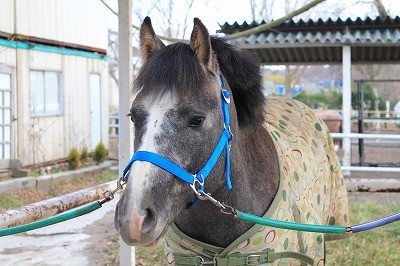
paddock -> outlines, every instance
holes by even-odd
[[[130,96],[128,92],[133,77],[131,68],[132,60],[131,38],[132,26],[130,22],[132,19],[132,1],[119,0],[120,42],[120,65],[121,69],[120,74],[120,103],[118,131],[119,137],[119,168],[123,169],[132,153],[132,148],[125,143],[133,143],[131,135],[132,127],[127,120],[122,116],[128,112]],[[351,82],[351,76],[349,72],[349,68],[351,64],[351,57],[352,49],[358,44],[350,45],[342,43],[338,53],[342,55],[345,84],[343,102],[345,107],[344,114],[344,133],[340,133],[332,136],[336,138],[343,138],[345,143],[345,149],[343,157],[343,170],[348,171],[360,171],[352,167],[352,160],[357,158],[351,156],[351,139],[360,138],[369,138],[375,141],[377,138],[395,140],[400,139],[395,136],[382,136],[352,135],[349,125],[350,118],[349,113],[349,99],[348,94]],[[134,249],[121,245],[121,265],[132,265],[134,262]],[[103,229],[113,227],[110,223],[110,217],[109,212],[103,214],[104,219],[96,222],[94,226]],[[388,196],[388,202],[400,202],[397,194],[380,194],[382,198]],[[360,183],[360,185],[356,185],[355,190],[359,191],[366,190],[371,192],[375,189],[366,187]],[[400,183],[400,179],[396,177],[390,182],[390,189],[395,188]],[[11,250],[2,252],[8,252],[13,258],[17,259],[18,247]],[[372,154],[377,155],[373,160],[385,159],[379,156],[382,150],[370,150]],[[369,173],[370,181],[360,180],[363,182],[369,182],[376,177],[377,173]],[[357,178],[353,180],[349,178],[345,182],[360,182]],[[392,167],[390,171],[396,172],[400,172],[396,167]],[[384,171],[384,168],[373,168],[377,171]],[[9,225],[0,224],[0,227],[8,227]],[[56,234],[64,234],[65,231],[62,230]],[[94,242],[99,241],[99,236],[92,241]],[[361,171],[371,170],[364,167]],[[92,230],[101,235],[101,231]],[[40,231],[36,237],[42,237]],[[380,191],[385,189],[379,188],[375,191]],[[46,248],[42,247],[37,250],[43,250]],[[359,193],[355,198],[359,199]],[[40,219],[31,217],[28,219]],[[93,258],[97,253],[92,254]],[[101,196],[101,191],[97,193]],[[83,239],[78,237],[78,241]],[[94,249],[96,253],[99,249]],[[398,155],[389,155],[393,157]],[[377,182],[381,183],[381,179]],[[388,192],[389,188],[385,188]],[[71,246],[75,245],[71,242]],[[379,194],[374,194],[374,197]],[[398,42],[396,47],[398,48]]]

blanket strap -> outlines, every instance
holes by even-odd
[[[221,258],[217,257],[213,258],[209,258],[194,254],[193,255],[181,254],[174,254],[175,266],[181,266],[185,265],[192,266],[214,265],[218,266],[233,266],[256,265],[272,262],[279,259],[288,258],[292,258],[297,259],[308,264],[313,265],[314,261],[312,258],[300,253],[294,252],[280,252],[276,253],[271,249],[267,249],[259,253],[247,254],[234,253]]]

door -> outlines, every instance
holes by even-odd
[[[102,133],[101,135],[102,128],[101,105],[101,83],[99,74],[90,74],[90,108],[91,130],[91,150],[94,150],[96,146],[102,139]]]
[[[12,155],[11,153],[12,149],[11,145],[12,145],[12,106],[11,83],[11,74],[4,73],[0,73],[0,159],[10,159]]]

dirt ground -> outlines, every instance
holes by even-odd
[[[114,226],[114,212],[108,212],[103,219],[95,223],[91,226],[85,228],[84,233],[91,235],[90,241],[90,245],[86,246],[86,252],[89,260],[95,265],[113,265],[113,249],[116,249],[113,245],[115,241],[118,237],[118,233]]]

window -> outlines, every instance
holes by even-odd
[[[62,113],[61,106],[61,85],[60,79],[61,75],[59,72],[49,71],[35,71],[30,71],[31,97],[31,114],[35,116],[58,115]]]

